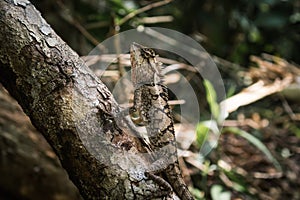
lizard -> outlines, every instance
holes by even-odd
[[[159,185],[165,187],[171,195],[172,190],[183,200],[194,200],[182,177],[178,161],[177,150],[173,120],[170,108],[168,104],[168,88],[163,83],[162,67],[160,62],[157,61],[157,55],[153,49],[145,47],[137,43],[133,43],[130,48],[131,74],[131,78],[134,88],[134,93],[133,106],[129,108],[129,114],[134,122],[146,127],[147,142],[146,142],[153,153],[153,166],[149,170],[145,172],[146,177],[150,178]],[[166,177],[166,180],[155,174],[162,174]]]

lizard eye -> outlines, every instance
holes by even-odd
[[[139,111],[133,108],[132,107],[129,111],[131,120],[135,123],[133,124],[140,125],[143,120],[142,121],[141,115]]]

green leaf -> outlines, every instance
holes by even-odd
[[[197,137],[196,141],[197,141],[200,147],[200,153],[203,157],[204,156],[211,152],[211,150],[215,148],[217,146],[219,135],[220,137],[220,131],[218,127],[217,122],[214,120],[207,120],[209,121],[205,121],[198,123],[197,128]]]
[[[234,94],[236,90],[236,86],[234,85],[230,85],[230,87],[228,89],[226,96],[228,98],[232,96],[234,95],[232,94]]]
[[[299,139],[300,137],[300,128],[295,125],[291,125],[289,129],[289,130],[295,134]]]
[[[232,183],[232,188],[237,191],[240,192],[247,192],[247,185],[244,178],[240,175],[238,174],[233,170],[232,169],[229,171],[225,169],[224,168],[224,173]]]
[[[205,124],[201,122],[200,124],[199,122],[196,128],[197,132],[196,140],[200,147],[202,146],[206,139],[207,135],[209,131],[209,128],[205,125],[207,124]]]
[[[258,28],[253,26],[250,30],[248,34],[248,37],[250,41],[256,43],[254,42],[259,42],[261,40],[261,36],[260,31],[257,29]]]
[[[213,87],[213,86],[209,81],[205,79],[203,83],[205,87],[206,91],[206,98],[208,103],[210,107],[211,112],[214,118],[214,119],[218,119],[220,114],[220,110],[219,106],[217,102],[217,96],[216,92]]]
[[[211,188],[211,195],[213,200],[230,200],[231,198],[231,193],[228,191],[224,191],[223,186],[219,185],[213,185]]]
[[[197,200],[205,200],[204,195],[205,197],[205,193],[202,191],[196,188],[189,188],[192,193],[194,197],[196,197]]]

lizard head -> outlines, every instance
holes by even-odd
[[[131,78],[133,83],[135,87],[138,86],[145,84],[154,83],[160,83],[162,80],[161,67],[161,63],[156,60],[157,56],[158,56],[153,49],[146,47],[136,43],[131,44],[130,53],[130,57],[132,69],[131,74]]]

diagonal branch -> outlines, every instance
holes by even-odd
[[[167,4],[173,1],[174,0],[162,0],[164,1],[160,1],[158,2],[152,3],[146,6],[136,10],[130,13],[123,18],[118,22],[119,27],[120,26],[137,15],[141,13],[145,12],[154,8],[162,6]]]
[[[117,125],[112,115],[120,109],[110,92],[106,87],[86,66],[76,53],[62,41],[40,15],[29,1],[0,1],[0,81],[21,106],[25,112],[30,118],[33,124],[43,135],[54,150],[71,179],[85,199],[119,199],[121,195],[125,199],[142,199],[162,189],[142,176],[135,175],[143,171],[137,167],[133,169],[129,166],[142,166],[146,161],[136,153],[140,151],[140,143],[131,133],[130,124],[124,120]]]

